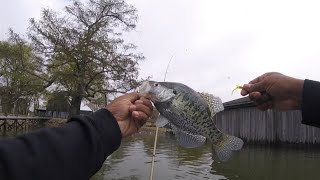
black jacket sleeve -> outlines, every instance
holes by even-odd
[[[304,81],[303,94],[301,107],[302,115],[302,123],[308,125],[314,126],[320,128],[320,82],[305,79],[307,80]]]
[[[47,180],[77,180],[88,179],[98,171],[101,167],[106,158],[120,146],[121,138],[121,133],[118,125],[115,119],[111,113],[105,109],[97,110],[92,116],[77,116],[71,119],[63,126],[55,128],[46,128],[24,135],[14,138],[4,139],[0,141],[0,179]]]

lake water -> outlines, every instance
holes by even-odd
[[[274,147],[257,145],[245,145],[241,151],[235,154],[231,161],[221,163],[213,160],[211,149],[209,144],[203,146],[199,148],[191,149],[184,148],[179,146],[174,138],[167,134],[160,134],[158,138],[153,180],[166,180],[177,179],[200,180],[206,179],[217,180],[221,179],[244,180],[281,180],[320,179],[320,149],[310,146],[295,147],[291,146]],[[154,138],[154,134],[142,133],[123,140],[120,148],[110,156],[108,158],[101,169],[91,180],[149,180],[153,148]]]

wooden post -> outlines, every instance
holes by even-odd
[[[7,121],[5,118],[3,126],[4,127],[3,130],[3,136],[5,137],[6,136],[7,124],[6,125]]]
[[[14,122],[15,135],[17,135],[18,130],[16,129],[18,129],[17,122],[19,120],[15,119]]]

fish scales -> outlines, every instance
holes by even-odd
[[[170,119],[177,119],[177,121],[173,120],[172,123],[183,130],[199,133],[202,135],[209,137],[212,141],[216,141],[221,137],[221,133],[218,131],[214,131],[213,127],[214,125],[209,116],[210,112],[208,106],[203,106],[203,100],[196,98],[199,96],[195,91],[187,92],[191,90],[180,84],[180,85],[174,88],[177,94],[177,95],[173,100],[170,109],[162,112],[166,117],[166,115],[170,116]],[[181,112],[179,113],[171,113],[173,112]],[[160,112],[161,114],[161,107]]]
[[[202,102],[195,98],[196,92],[186,93],[186,89],[183,87],[176,89],[178,95],[176,97],[173,101],[172,111],[182,112],[186,112],[181,116],[178,114],[180,116],[175,118],[182,118],[186,120],[181,122],[187,122],[185,123],[173,123],[178,127],[179,127],[184,130],[189,130],[194,131],[198,133],[200,133],[206,136],[210,136],[212,128],[204,128],[210,131],[202,132],[201,131],[203,126],[208,125],[205,127],[210,127],[210,123],[207,122],[210,121],[209,116],[204,116],[209,113],[209,109],[202,106],[201,105]],[[191,122],[192,126],[189,125]]]

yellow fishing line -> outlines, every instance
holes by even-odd
[[[242,89],[244,87],[242,86],[238,85],[233,89],[231,94],[233,94],[233,92],[239,89]]]

